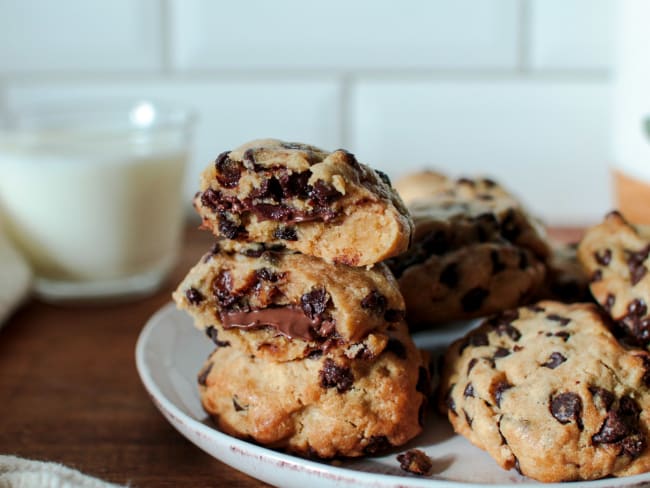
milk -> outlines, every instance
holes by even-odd
[[[52,132],[33,134],[20,140],[0,141],[0,210],[9,234],[31,263],[44,294],[57,294],[56,283],[82,285],[75,293],[84,296],[84,287],[90,294],[102,294],[102,284],[119,292],[125,281],[144,274],[158,279],[167,272],[177,255],[183,218],[182,183],[187,154],[171,135],[159,130],[155,135],[89,133],[80,138],[78,133]]]

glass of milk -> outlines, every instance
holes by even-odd
[[[129,298],[150,294],[159,287],[173,266],[179,250],[184,211],[182,196],[183,181],[193,120],[192,112],[146,101],[132,103],[114,102],[107,104],[80,105],[74,108],[48,108],[9,115],[0,130],[0,213],[6,231],[33,267],[35,293],[46,301],[92,301]]]

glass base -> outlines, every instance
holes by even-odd
[[[93,303],[124,302],[148,296],[156,292],[160,287],[169,273],[171,266],[165,265],[154,270],[136,275],[120,278],[98,281],[64,281],[38,277],[34,278],[34,291],[37,297],[45,302],[58,304],[67,303]]]

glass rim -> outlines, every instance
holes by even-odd
[[[58,129],[82,132],[121,130],[138,131],[153,131],[172,128],[191,129],[197,119],[197,113],[192,107],[186,107],[149,97],[140,98],[112,98],[92,99],[88,98],[65,101],[46,102],[19,107],[11,107],[4,114],[0,112],[0,133],[12,134],[52,129]]]

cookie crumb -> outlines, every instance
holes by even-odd
[[[397,456],[397,460],[400,464],[401,469],[408,472],[419,475],[429,475],[432,469],[433,465],[431,458],[424,452],[418,449],[411,449]]]

